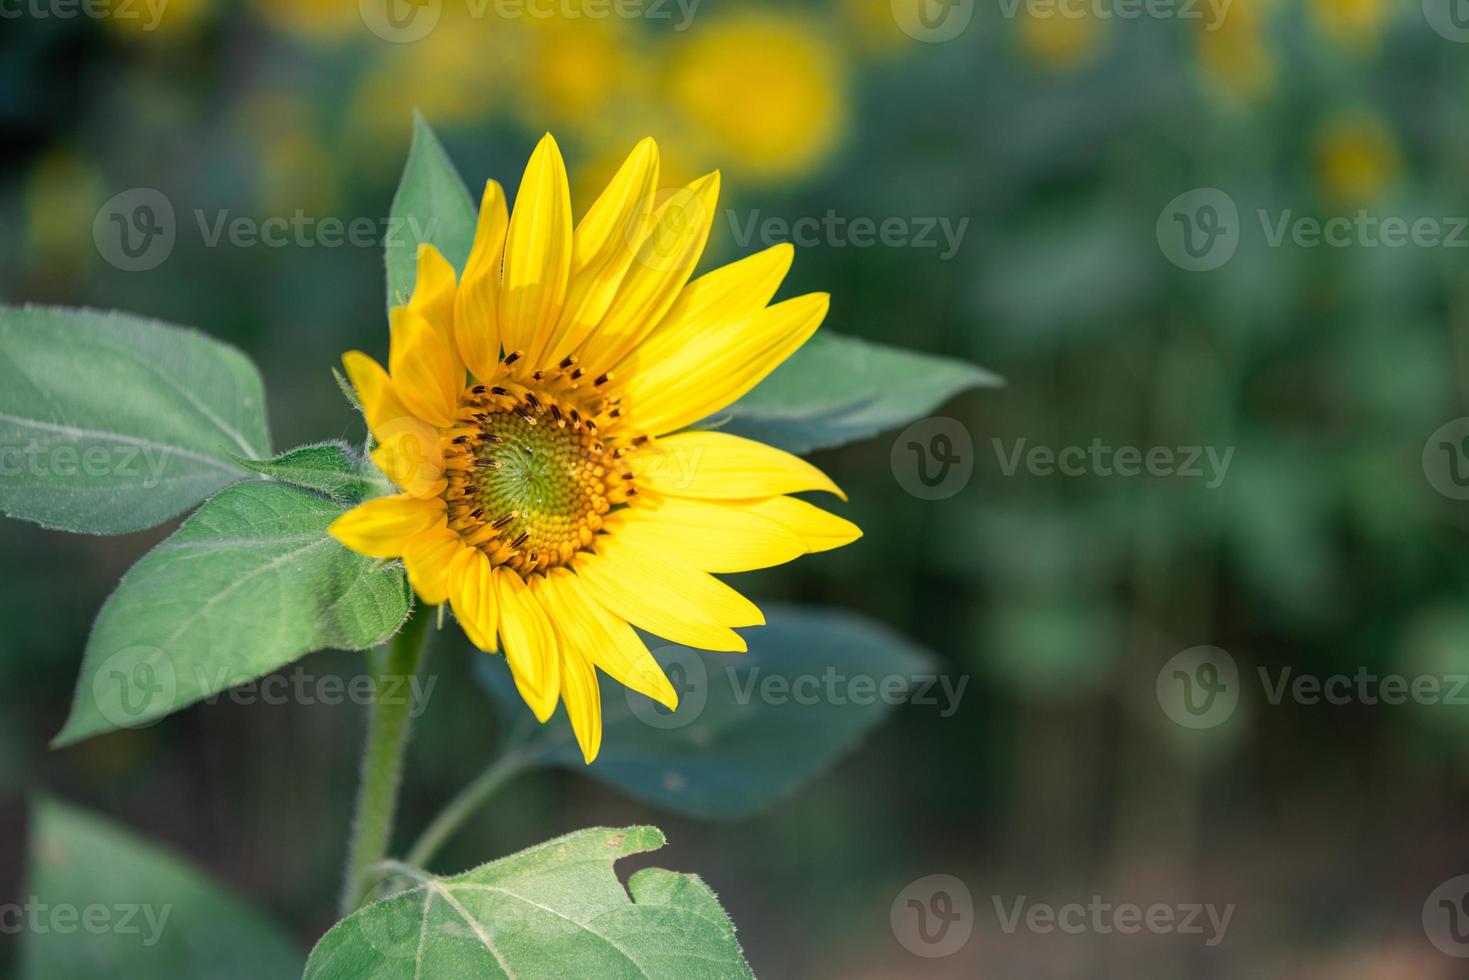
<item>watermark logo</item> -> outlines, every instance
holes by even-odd
[[[1422,9],[1424,17],[1432,29],[1442,37],[1455,43],[1469,43],[1469,0],[1422,0]]]
[[[704,657],[699,652],[676,646],[666,646],[654,651],[678,697],[678,709],[671,711],[661,704],[628,688],[624,687],[624,696],[633,715],[651,727],[662,730],[672,730],[685,727],[699,718],[707,705],[710,679]]]
[[[426,37],[437,25],[442,12],[442,0],[359,0],[359,13],[364,24],[371,33],[383,40],[392,43],[411,43]]]
[[[1155,686],[1158,703],[1166,715],[1179,726],[1192,729],[1208,729],[1222,724],[1232,716],[1240,699],[1240,679],[1237,664],[1229,653],[1218,647],[1204,645],[1190,648],[1173,656],[1158,673]]]
[[[907,950],[921,957],[938,958],[952,955],[962,949],[970,939],[974,925],[974,911],[971,893],[963,881],[953,875],[933,874],[913,881],[900,892],[893,902],[890,911],[890,923],[894,936]]]
[[[152,948],[160,941],[173,908],[172,904],[159,905],[132,903],[74,905],[69,903],[45,903],[36,896],[28,896],[26,901],[0,904],[0,934],[14,935],[20,933],[70,935],[80,934],[137,937],[141,947]]]
[[[1089,476],[1130,478],[1144,476],[1201,479],[1206,490],[1213,490],[1222,485],[1235,452],[1235,447],[1191,446],[1114,447],[1095,437],[1088,446],[1076,445],[1057,447],[1029,444],[1026,438],[1017,439],[1008,450],[1002,440],[994,437],[992,444],[1001,473],[1007,477],[1013,476],[1023,467],[1028,474],[1038,477],[1064,476],[1069,477]]]
[[[1217,188],[1197,188],[1178,195],[1166,204],[1156,222],[1156,236],[1160,248],[1169,261],[1187,271],[1211,271],[1224,265],[1234,254],[1240,240],[1240,220],[1236,205],[1228,194]]]
[[[968,430],[957,420],[947,417],[929,417],[911,425],[895,439],[890,455],[890,463],[895,479],[902,488],[913,496],[925,500],[947,499],[961,492],[971,479],[974,461],[973,443]]]
[[[171,658],[161,649],[144,644],[119,650],[108,657],[99,665],[93,677],[92,690],[95,705],[102,716],[113,725],[120,728],[139,728],[155,722],[173,705],[177,689],[177,676]]]
[[[96,20],[142,21],[142,32],[151,33],[157,29],[166,11],[168,0],[0,0],[0,19],[15,19],[22,18],[71,20],[80,17]]]
[[[894,20],[903,32],[914,39],[926,43],[939,43],[951,40],[963,33],[970,23],[974,12],[974,0],[891,0],[891,10]]]
[[[1443,496],[1456,500],[1469,500],[1469,417],[1462,417],[1447,422],[1432,433],[1425,443],[1422,452],[1422,466],[1425,476],[1432,487]]]
[[[760,209],[750,210],[743,220],[737,211],[728,208],[725,212],[735,243],[745,249],[754,241],[765,247],[785,242],[804,248],[823,246],[836,249],[881,247],[937,250],[939,261],[947,261],[957,256],[971,219],[965,216],[956,220],[943,216],[845,216],[830,207],[824,214],[788,218],[776,215],[764,215]]]
[[[1206,947],[1216,947],[1224,940],[1235,910],[1235,904],[1219,906],[1210,903],[1152,904],[1144,906],[1128,902],[1114,903],[1094,894],[1087,903],[1071,902],[1059,905],[1030,901],[1028,896],[1021,895],[1008,902],[998,894],[990,897],[1003,934],[1012,935],[1021,929],[1034,934],[1062,933],[1068,935],[1094,934],[1099,935],[1133,935],[1145,932],[1154,935],[1201,936]]]
[[[124,191],[110,198],[99,210],[94,220],[93,237],[97,250],[105,261],[122,271],[135,272],[151,270],[163,263],[173,251],[177,232],[175,213],[171,202],[163,193],[154,188],[140,187]]]
[[[1454,958],[1469,958],[1469,875],[1459,875],[1444,882],[1429,895],[1422,908],[1422,923],[1427,938],[1441,952]]]

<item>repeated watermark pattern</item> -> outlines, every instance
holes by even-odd
[[[33,439],[23,444],[11,445],[0,444],[0,478],[25,474],[42,479],[52,477],[101,479],[109,477],[134,481],[143,488],[152,489],[160,485],[169,460],[169,453],[162,448],[148,445],[79,446],[73,443],[44,443]]]
[[[1216,947],[1224,940],[1235,911],[1233,902],[1221,906],[1211,903],[1152,903],[1145,906],[1129,902],[1111,902],[1095,894],[1085,902],[1071,902],[1058,905],[1032,901],[1025,894],[1008,898],[993,894],[991,900],[1002,932],[1009,936],[1021,931],[1042,935],[1058,932],[1067,935],[1135,935],[1140,934],[1198,936],[1206,947]]]
[[[1130,477],[1151,476],[1202,480],[1206,489],[1217,489],[1224,481],[1236,448],[1199,445],[1175,446],[1112,446],[1095,437],[1088,445],[1049,446],[1032,444],[1022,437],[1007,448],[1003,439],[995,438],[991,441],[1003,476],[1013,476],[1023,468],[1027,474],[1038,477],[1063,476]]]
[[[702,0],[464,0],[464,10],[471,19],[562,21],[619,19],[670,22],[674,31],[686,31],[692,24]],[[392,43],[411,43],[424,39],[439,25],[443,11],[443,0],[359,0],[359,12],[364,25],[376,37]]]
[[[1019,13],[1034,19],[1092,19],[1097,21],[1174,20],[1189,23],[1199,22],[1205,31],[1213,32],[1222,27],[1233,0],[998,0],[1000,14],[1007,19],[1014,19]]]
[[[1469,248],[1469,215],[1381,215],[1360,207],[1355,213],[1322,217],[1300,214],[1290,208],[1275,210],[1259,208],[1253,213],[1259,225],[1261,241],[1269,248],[1293,247],[1298,249]],[[1205,272],[1221,268],[1233,257],[1247,227],[1233,198],[1220,188],[1206,187],[1189,190],[1168,201],[1158,216],[1155,231],[1160,250],[1170,262],[1188,271]]]
[[[925,672],[884,674],[849,673],[831,665],[819,671],[794,674],[767,670],[760,666],[729,666],[711,672],[704,654],[680,647],[666,646],[654,651],[680,700],[675,712],[626,687],[623,692],[632,715],[652,727],[665,730],[679,729],[693,723],[705,712],[714,684],[723,684],[731,702],[741,706],[757,703],[769,706],[837,706],[906,705],[935,710],[940,718],[950,718],[957,712],[969,682],[969,676]]]
[[[1257,666],[1254,672],[1262,702],[1272,708],[1287,704],[1307,707],[1328,706],[1436,706],[1469,707],[1469,674],[1449,674],[1380,672],[1364,665],[1352,671],[1324,674],[1300,671],[1290,665],[1276,668]],[[1241,673],[1234,658],[1225,650],[1212,646],[1198,646],[1178,653],[1161,668],[1156,677],[1156,698],[1165,715],[1180,726],[1196,729],[1214,728],[1226,722],[1233,714],[1243,694]]]
[[[1422,451],[1422,468],[1428,482],[1439,494],[1454,500],[1469,500],[1469,417],[1461,417],[1443,424],[1428,437]]]
[[[43,20],[47,19],[66,20],[81,18],[101,21],[107,19],[139,22],[141,31],[152,32],[157,29],[165,13],[169,0],[0,0],[0,21],[25,18]]]
[[[742,214],[734,209],[727,209],[725,213],[735,244],[744,249],[753,245],[765,247],[785,242],[804,248],[823,246],[834,249],[883,247],[936,250],[939,261],[948,261],[957,255],[969,225],[969,217],[962,217],[956,220],[946,216],[846,216],[831,208],[821,215],[790,217],[764,214],[759,208]]]
[[[960,951],[971,938],[975,922],[973,899],[967,885],[959,878],[946,874],[934,874],[913,881],[903,889],[893,901],[890,911],[890,924],[894,936],[903,947],[916,955],[928,958],[946,957]]]
[[[974,462],[973,442],[967,428],[953,418],[937,416],[920,420],[907,427],[894,441],[890,454],[890,465],[895,479],[902,488],[914,497],[925,500],[949,499],[962,491],[971,478]]]
[[[1442,883],[1425,900],[1422,910],[1422,923],[1425,934],[1433,946],[1446,955],[1457,958],[1469,958],[1469,874],[1454,877]]]
[[[173,909],[173,904],[156,905],[145,903],[91,903],[81,906],[65,903],[46,903],[36,896],[29,896],[22,902],[0,903],[0,934],[16,935],[20,933],[70,935],[81,933],[95,935],[136,936],[143,947],[151,948],[159,942]]]
[[[172,201],[156,188],[138,187],[116,194],[101,206],[93,222],[93,239],[100,256],[111,265],[125,272],[142,272],[158,268],[171,256],[182,230],[193,230],[203,247],[262,248],[377,248],[396,245],[405,246],[432,238],[436,219],[411,216],[377,217],[314,216],[299,208],[292,214],[261,217],[234,214],[228,209],[193,209],[191,219],[181,230]]]

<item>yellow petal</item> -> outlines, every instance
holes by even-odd
[[[578,655],[570,654],[563,647],[560,661],[561,695],[586,764],[590,765],[599,753],[602,736],[602,721],[600,691],[595,669],[590,662]]]
[[[768,304],[788,272],[794,256],[794,248],[788,243],[781,243],[707,273],[685,286],[674,303],[649,335],[639,344],[634,356],[639,363],[655,363],[690,341],[692,332],[704,332],[718,325],[735,323],[756,314]],[[614,366],[613,370],[621,373],[622,367]]]
[[[447,571],[447,591],[457,620],[473,644],[481,650],[492,652],[496,650],[496,633],[498,625],[499,603],[491,566],[483,552],[476,548],[460,545]]]
[[[504,191],[497,181],[488,181],[482,198],[475,238],[456,297],[454,320],[456,346],[461,357],[478,379],[485,380],[491,378],[499,362],[500,336],[497,307],[500,289],[500,278],[508,216]]]
[[[662,493],[686,497],[735,499],[761,497],[815,490],[827,491],[845,500],[845,494],[818,468],[794,455],[758,442],[718,431],[686,431],[661,438],[650,448],[640,451],[633,462],[638,485]]]
[[[741,502],[695,500],[675,497],[649,501],[640,496],[637,505],[608,516],[606,530],[620,541],[633,542],[646,551],[675,558],[701,571],[723,573],[746,571],[778,565],[807,553],[805,541],[785,526],[741,506]]]
[[[633,259],[637,245],[646,232],[659,170],[658,150],[652,138],[644,139],[636,146],[576,228],[573,237],[571,269],[567,296],[554,335],[543,359],[547,363],[556,362],[579,348],[607,311]]]
[[[425,500],[406,494],[371,499],[344,513],[329,526],[328,531],[335,539],[351,550],[374,557],[389,558],[401,556],[410,540],[422,532],[446,522],[443,500],[437,498]]]
[[[743,640],[728,627],[762,621],[756,608],[711,577],[675,560],[646,555],[632,546],[612,547],[610,534],[599,545],[599,553],[579,555],[576,573],[593,599],[613,614],[641,628],[675,642],[702,649],[717,651],[742,651],[747,648]]]
[[[675,192],[653,212],[651,228],[641,242],[609,308],[580,351],[584,367],[604,370],[619,361],[653,330],[684,288],[705,247],[716,212],[720,180],[716,171]]]
[[[612,615],[593,600],[575,574],[566,568],[551,569],[542,581],[538,593],[565,639],[565,649],[589,659],[617,682],[675,710],[678,702],[677,693],[646,646],[627,622]]]
[[[463,382],[462,367],[456,372],[457,357],[453,355],[435,329],[418,312],[406,307],[398,307],[389,312],[394,325],[390,356],[390,371],[398,398],[415,415],[432,425],[442,428],[452,424]]]
[[[434,328],[456,361],[458,356],[454,349],[455,273],[453,267],[431,243],[421,243],[419,247],[415,287],[408,307],[420,315]]]
[[[535,364],[558,319],[567,289],[572,247],[572,225],[568,181],[560,151],[550,134],[544,136],[532,154],[523,176],[509,223],[504,253],[503,284],[498,306],[501,341],[507,351],[522,351],[528,364]]]
[[[422,532],[408,541],[403,554],[404,564],[411,584],[422,601],[430,605],[440,604],[450,597],[448,578],[451,561],[464,549],[457,533],[442,525]]]
[[[446,487],[443,458],[438,430],[415,416],[406,414],[400,418],[381,422],[373,431],[380,444],[370,455],[375,465],[398,486],[411,495],[425,498],[438,496]]]
[[[862,530],[853,523],[797,498],[780,496],[761,500],[747,501],[745,506],[753,512],[782,524],[801,537],[811,552],[821,552],[851,543],[862,536]]]
[[[625,397],[633,424],[649,434],[660,435],[688,425],[721,410],[754,387],[810,337],[826,315],[830,298],[822,292],[792,299],[766,308],[749,319],[691,338],[688,343],[656,362],[644,362],[640,355],[636,369],[625,372],[625,380],[617,382]]]
[[[500,565],[494,571],[495,588],[500,608],[499,628],[501,645],[511,669],[517,688],[538,719],[544,723],[554,711],[559,695],[559,657],[555,635],[550,621],[540,603],[518,574]]]
[[[406,417],[410,414],[397,395],[387,372],[377,361],[360,351],[353,350],[344,354],[342,360],[346,373],[356,392],[370,430],[376,434],[380,426],[389,421]]]

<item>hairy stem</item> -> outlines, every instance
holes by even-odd
[[[370,870],[385,859],[391,838],[406,746],[410,731],[412,699],[400,695],[384,700],[384,690],[402,692],[408,685],[384,683],[391,678],[412,678],[420,668],[430,617],[419,610],[390,642],[370,653],[375,685],[362,764],[358,796],[340,903],[341,916],[355,911],[365,894]]]
[[[446,841],[510,779],[528,765],[529,760],[522,751],[511,749],[497,759],[459,793],[434,819],[412,847],[405,859],[406,864],[420,868],[424,868]]]

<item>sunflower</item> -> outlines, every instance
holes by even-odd
[[[559,149],[548,133],[530,157],[511,214],[499,183],[486,183],[473,245],[461,276],[433,246],[421,247],[412,298],[391,310],[389,368],[354,350],[342,358],[377,444],[370,457],[401,492],[367,501],[339,518],[329,530],[339,542],[367,556],[402,559],[415,593],[428,605],[448,603],[467,636],[480,650],[503,651],[521,696],[542,723],[562,700],[587,763],[595,759],[602,739],[598,672],[673,709],[678,696],[633,627],[700,650],[743,651],[746,643],[732,628],[763,624],[759,608],[712,575],[762,568],[849,543],[861,535],[856,526],[790,494],[806,491],[842,492],[820,470],[788,453],[725,432],[688,428],[744,395],[807,340],[826,316],[828,295],[810,294],[770,304],[793,259],[791,246],[780,244],[689,281],[709,235],[720,181],[717,171],[669,194],[658,194],[658,149],[650,138],[637,145],[573,232],[567,176]]]

